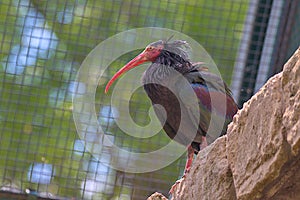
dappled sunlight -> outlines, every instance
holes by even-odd
[[[159,121],[168,118],[166,109],[157,103],[153,107],[144,89],[141,78],[152,60],[123,75],[111,85],[110,90],[105,94],[105,86],[114,74],[137,55],[141,53],[147,45],[159,40],[180,40],[188,42],[192,49],[186,49],[193,66],[203,61],[210,72],[218,73],[233,91],[236,99],[241,98],[247,93],[247,99],[254,91],[258,79],[261,83],[274,72],[278,72],[284,61],[299,43],[298,38],[298,7],[293,7],[298,1],[291,1],[275,5],[273,1],[228,0],[224,1],[196,0],[144,1],[134,0],[128,1],[78,0],[72,1],[0,0],[0,169],[0,191],[17,192],[33,198],[40,196],[56,199],[144,199],[155,190],[166,193],[174,181],[182,174],[186,147],[170,139],[163,129],[165,124]],[[289,20],[287,14],[295,14],[293,19]],[[172,106],[173,100],[165,104]],[[282,46],[287,51],[281,52]]]
[[[34,163],[30,165],[27,175],[28,181],[32,182],[33,183],[46,184],[50,184],[51,183],[51,179],[55,176],[55,171],[52,164],[40,163]]]
[[[111,126],[113,122],[114,123],[119,117],[119,113],[117,109],[118,108],[116,108],[112,106],[102,106],[100,110],[98,119],[100,124],[107,125]]]
[[[12,74],[18,75],[22,74],[27,66],[31,66],[35,65],[38,59],[49,59],[54,52],[58,44],[58,39],[55,33],[48,27],[46,22],[42,14],[37,11],[28,0],[21,0],[20,4],[29,7],[20,7],[20,11],[23,15],[18,17],[19,26],[23,28],[19,30],[21,37],[21,43],[16,45],[12,48],[10,53],[7,57],[2,60],[2,67],[7,73]],[[16,3],[19,1],[15,1]]]

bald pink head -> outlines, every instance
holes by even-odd
[[[107,84],[105,88],[105,93],[107,93],[110,87],[117,78],[127,71],[140,65],[146,62],[154,62],[156,59],[160,54],[162,49],[163,49],[163,45],[154,45],[155,43],[147,46],[145,50],[129,62],[117,72],[114,75]]]

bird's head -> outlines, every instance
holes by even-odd
[[[181,45],[182,46],[188,46],[188,45],[185,41],[177,40],[173,42],[169,43],[169,39],[166,41],[160,40],[152,43],[147,46],[141,53],[129,62],[117,72],[114,75],[107,84],[105,88],[105,93],[107,93],[110,87],[115,80],[120,76],[127,71],[140,65],[146,62],[155,62],[156,59],[164,52],[172,52],[179,55],[184,58],[188,56],[187,55],[186,52],[182,51]]]

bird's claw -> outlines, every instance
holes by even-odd
[[[187,173],[189,173],[189,172],[191,168],[191,166],[189,166],[189,167],[185,169],[184,174],[182,178],[184,178]]]

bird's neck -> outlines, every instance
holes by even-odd
[[[143,81],[145,91],[149,94],[154,95],[169,95],[170,90],[169,89],[174,86],[174,85],[178,79],[178,77],[183,75],[191,70],[192,64],[186,59],[176,54],[166,51],[165,51],[151,64],[145,72],[142,78],[142,83]]]
[[[179,73],[184,74],[190,70],[192,66],[192,65],[188,59],[184,55],[184,54],[181,55],[176,53],[165,50],[162,50],[161,54],[160,54],[154,62],[155,63],[169,67],[174,69],[179,72]]]

